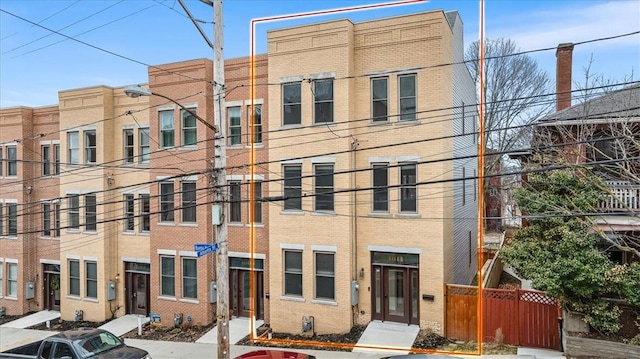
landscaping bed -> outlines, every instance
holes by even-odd
[[[122,338],[138,339],[180,342],[189,342],[193,343],[215,327],[215,323],[210,323],[212,324],[202,326],[198,325],[183,325],[177,328],[169,327],[163,327],[151,324],[144,327],[141,336],[138,335],[137,329],[131,331],[123,335]]]

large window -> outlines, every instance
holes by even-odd
[[[45,176],[50,176],[51,174],[51,147],[48,145],[44,145],[42,146],[41,146],[42,168],[42,175]]]
[[[61,223],[61,206],[58,200],[54,204],[54,217],[55,215],[54,223],[55,221],[54,233],[55,237],[60,237]]]
[[[399,96],[400,120],[416,120],[416,75],[404,75],[398,77],[399,83]]]
[[[92,261],[85,261],[85,274],[86,278],[85,289],[85,297],[90,298],[97,298],[97,263]]]
[[[388,78],[375,78],[371,80],[372,106],[372,120],[375,122],[386,122],[388,119]]]
[[[97,206],[96,197],[95,193],[90,195],[85,195],[85,231],[97,231]]]
[[[140,148],[139,157],[139,163],[148,163],[150,159],[150,147],[149,128],[141,128],[139,132],[139,144]]]
[[[173,256],[161,256],[161,283],[160,294],[164,296],[175,296],[175,261]]]
[[[134,131],[131,129],[125,129],[123,133],[124,155],[123,153],[124,163],[126,164],[130,164],[134,163]]]
[[[182,297],[185,298],[197,299],[197,260],[194,258],[182,258]]]
[[[7,263],[7,296],[12,297],[17,297],[18,289],[18,268],[17,263]]]
[[[254,182],[254,216],[254,223],[262,223],[262,203],[261,199],[262,195],[262,183],[258,181]]]
[[[162,222],[170,222],[174,221],[174,184],[171,182],[164,182],[160,184],[160,209],[161,207],[160,220]]]
[[[140,214],[140,225],[139,232],[150,232],[150,199],[148,194],[141,194],[139,198]]]
[[[196,117],[187,111],[183,110],[181,111],[182,127],[182,146],[195,146],[197,143],[197,121]],[[196,109],[191,109],[189,110],[195,113]]]
[[[80,296],[80,270],[79,261],[75,260],[69,260],[69,295]]]
[[[249,126],[253,126],[254,135],[253,142],[256,143],[262,143],[262,132],[261,109],[261,105],[253,105],[253,123],[251,123],[251,114],[250,110],[252,106],[249,106],[247,111],[248,117],[248,122]]]
[[[95,164],[97,161],[97,152],[96,131],[92,130],[93,131],[85,131],[84,134],[85,158],[85,164]]]
[[[182,182],[182,191],[181,195],[182,203],[182,223],[195,223],[197,210],[196,203],[196,182]]]
[[[229,145],[237,145],[241,144],[241,107],[229,107],[228,110],[229,132],[228,137],[229,135]]]
[[[67,132],[68,158],[68,164],[80,164],[79,153],[79,132]]]
[[[284,201],[284,210],[302,210],[302,178],[301,180],[302,171],[300,165],[287,165],[283,167],[284,177],[284,195],[286,198]]]
[[[301,124],[301,83],[290,83],[282,85],[283,101],[283,124],[288,125]]]
[[[230,214],[229,221],[238,223],[242,221],[241,216],[241,183],[236,181],[229,182],[230,198],[229,202]]]
[[[284,251],[284,294],[289,295],[302,296],[302,252],[298,251]]]
[[[53,145],[54,167],[53,174],[55,175],[59,175],[60,173],[60,164],[61,160],[60,153],[60,146],[59,144],[55,144]]]
[[[372,192],[373,199],[373,211],[385,212],[389,212],[389,204],[388,171],[388,164],[373,164],[373,194]]]
[[[416,164],[401,164],[400,169],[400,181],[401,185],[400,190],[400,212],[416,212],[417,208],[417,199],[416,170]]]
[[[134,194],[124,194],[124,215],[125,219],[124,224],[124,231],[129,232],[134,231],[135,217],[134,208],[135,207],[134,200]]]
[[[333,79],[326,79],[322,80],[318,80],[314,81],[314,123],[329,123],[333,122]]]
[[[80,198],[78,194],[70,194],[68,197],[68,228],[73,229],[79,229],[79,223],[80,209],[79,198]]]
[[[6,203],[7,217],[7,235],[11,237],[16,237],[18,233],[18,229],[17,223],[18,225],[17,204],[15,203]]]
[[[15,146],[8,146],[7,149],[7,176],[16,176],[18,175],[17,164],[17,147]]]
[[[334,253],[323,253],[317,252],[315,255],[315,297],[318,299],[326,299],[335,300],[335,278]]]
[[[160,111],[159,116],[160,134],[161,146],[165,148],[175,146],[175,139],[174,116],[174,111]]]
[[[334,169],[333,165],[315,165],[315,211],[334,211]]]

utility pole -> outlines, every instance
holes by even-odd
[[[214,206],[218,206],[220,215],[219,221],[216,227],[216,241],[219,245],[216,257],[217,293],[217,325],[218,359],[230,359],[229,334],[229,296],[228,263],[228,230],[225,215],[225,193],[227,193],[226,178],[226,138],[227,128],[226,123],[224,61],[223,48],[223,15],[222,0],[215,0],[213,4],[214,14],[214,96],[214,123],[218,125],[218,131],[215,135],[214,164],[215,178],[215,202]]]

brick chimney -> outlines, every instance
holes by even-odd
[[[559,111],[571,106],[572,73],[572,55],[574,44],[572,43],[562,43],[558,45],[556,53],[557,62],[556,67],[556,104],[557,102],[556,110]]]

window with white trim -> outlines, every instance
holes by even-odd
[[[69,295],[80,296],[80,266],[78,260],[68,260],[69,268]]]
[[[160,216],[160,222],[174,222],[174,182],[161,182],[160,185],[160,207],[161,211]]]
[[[42,145],[41,147],[42,169],[42,176],[50,176],[51,174],[51,149],[50,145]]]
[[[97,200],[95,194],[86,194],[85,197],[85,231],[95,232],[97,229]]]
[[[150,198],[148,194],[142,194],[139,197],[140,225],[139,232],[150,232]]]
[[[334,166],[331,164],[314,165],[315,177],[315,211],[334,211]]]
[[[372,206],[374,212],[389,212],[389,169],[388,164],[373,164],[372,167],[373,174],[372,178],[373,184],[372,196],[373,200]]]
[[[314,123],[333,123],[334,106],[333,79],[323,79],[321,80],[314,80],[313,85],[314,89],[313,93],[314,97]]]
[[[139,131],[139,163],[148,163],[150,160],[150,147],[149,128],[141,128]]]
[[[124,218],[125,216],[124,225],[124,232],[130,232],[134,231],[135,220],[134,205],[135,207],[134,200],[134,194],[124,194]]]
[[[125,164],[130,164],[134,163],[134,129],[124,129],[123,134],[124,154],[123,156]]]
[[[226,110],[228,110],[229,132],[228,136],[229,138],[228,142],[230,146],[236,145],[240,145],[242,140],[241,136],[241,107],[230,107]]]
[[[51,203],[47,202],[43,203],[42,204],[42,220],[43,236],[50,237],[51,235]]]
[[[55,175],[59,175],[60,173],[60,164],[61,160],[60,151],[60,145],[58,144],[54,144],[53,147],[53,151],[54,165],[53,174]]]
[[[4,160],[3,159],[3,148],[4,147],[0,146],[0,177],[4,176],[3,175]]]
[[[335,253],[315,252],[315,299],[335,300]]]
[[[164,256],[164,255],[160,257],[161,275],[160,295],[164,296],[168,296],[175,297],[175,260],[173,256]]]
[[[181,183],[182,189],[181,193],[182,207],[182,216],[181,221],[184,223],[195,223],[196,221],[197,208],[196,201],[196,183],[191,181],[183,181]]]
[[[95,164],[97,161],[97,139],[95,130],[91,130],[89,131],[85,131],[84,134],[85,158],[85,164]]]
[[[382,78],[375,78],[371,79],[372,113],[372,122],[384,122],[388,121],[388,77]]]
[[[400,119],[401,121],[408,120],[416,120],[416,77],[415,73],[410,75],[404,75],[398,76],[399,99]]]
[[[0,202],[0,236],[1,238],[4,234],[4,224],[3,217],[4,219],[3,212],[3,204],[4,203]]]
[[[258,181],[254,181],[254,218],[253,222],[256,223],[262,223],[262,182]]]
[[[285,250],[283,254],[284,258],[284,295],[302,296],[302,251]]]
[[[228,181],[230,195],[229,202],[229,222],[239,223],[242,221],[241,208],[241,183],[238,181]]]
[[[17,237],[18,231],[18,220],[17,207],[17,203],[6,203],[7,219],[7,235],[10,237]]]
[[[159,115],[160,141],[161,147],[166,148],[175,146],[175,135],[174,114],[174,110],[168,111],[159,111]]]
[[[97,277],[98,279],[97,272],[97,263],[94,261],[85,261],[85,275],[86,279],[85,288],[85,297],[90,298],[97,298],[98,294]]]
[[[283,125],[290,125],[301,124],[301,83],[297,82],[298,83],[288,83],[282,85],[283,115]]]
[[[189,112],[181,109],[182,138],[182,146],[193,146],[197,145],[197,121],[196,117]],[[195,113],[197,109],[193,108],[189,110]]]
[[[69,194],[67,199],[68,205],[67,210],[68,208],[68,228],[73,229],[79,229],[80,217],[80,196],[77,194]]]
[[[7,297],[17,297],[18,291],[18,267],[17,263],[7,263]]]
[[[262,105],[256,104],[258,105],[253,105],[253,123],[251,121],[251,108],[252,106],[248,106],[247,111],[248,119],[247,124],[251,127],[252,125],[254,134],[253,143],[262,143],[262,123],[261,118],[262,120]]]
[[[400,212],[417,213],[417,195],[416,172],[416,163],[404,163],[400,165]]]
[[[283,165],[284,181],[284,194],[285,198],[284,203],[284,210],[301,210],[302,208],[302,169],[301,165]]]
[[[182,298],[197,299],[197,258],[182,257]]]
[[[67,135],[68,157],[67,162],[70,164],[80,164],[79,153],[79,133],[76,131],[73,132],[68,132]]]
[[[7,151],[7,176],[16,176],[18,175],[17,164],[17,147],[15,146],[8,146],[6,147]]]
[[[0,262],[0,297],[4,296],[3,295],[4,281],[3,282],[4,277],[3,276],[4,264],[1,260]]]

